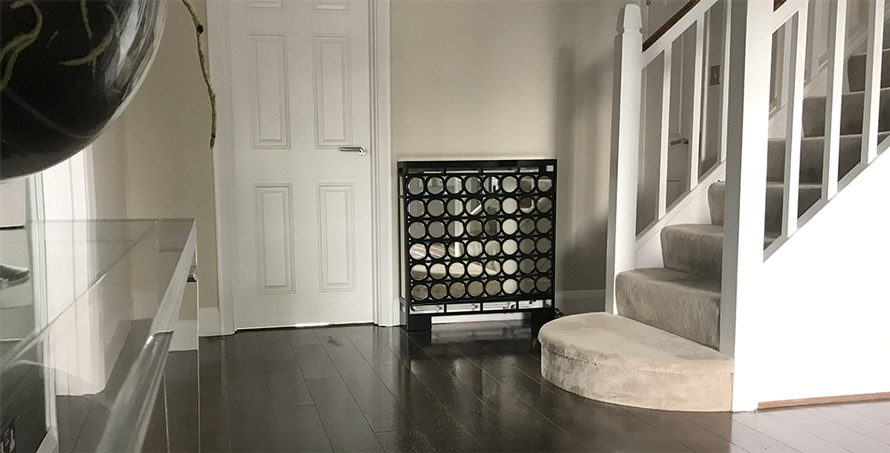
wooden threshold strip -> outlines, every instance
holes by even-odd
[[[650,47],[662,36],[688,13],[696,5],[701,1],[699,0],[690,0],[676,13],[648,38],[643,43],[642,47],[643,51],[647,50]]]
[[[762,402],[758,403],[758,410],[817,405],[846,403],[869,402],[875,401],[890,400],[890,392],[883,392],[881,393],[876,393],[823,397],[796,399]]]

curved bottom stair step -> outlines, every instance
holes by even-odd
[[[720,282],[665,268],[649,268],[623,272],[616,279],[616,299],[618,312],[623,316],[715,349],[719,347],[720,303],[721,297]]]
[[[732,359],[704,346],[624,317],[602,313],[591,313],[564,317],[548,323],[541,328],[539,339],[542,345],[542,376],[553,384],[570,392],[592,399],[616,404],[660,410],[691,411],[729,411],[731,406],[734,363]]]

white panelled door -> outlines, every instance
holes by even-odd
[[[370,141],[369,16],[367,0],[253,0],[230,3],[230,30],[237,221],[236,225],[235,314],[237,328],[372,321],[371,244],[371,161],[364,151]]]

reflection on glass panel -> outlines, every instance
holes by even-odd
[[[423,181],[419,178],[412,178],[408,180],[408,192],[413,195],[417,195],[421,194],[424,190],[424,185]]]
[[[512,176],[505,176],[502,181],[502,187],[505,192],[511,193],[517,190],[518,184],[516,177]]]
[[[441,200],[431,200],[427,206],[427,211],[431,216],[438,217],[444,215],[445,209],[444,202]]]
[[[427,189],[430,194],[440,194],[444,189],[444,181],[440,178],[434,177],[427,180]]]
[[[446,188],[449,193],[454,194],[459,194],[463,189],[463,183],[460,178],[455,176],[456,177],[449,177],[446,183]]]
[[[478,193],[481,189],[481,180],[477,177],[468,177],[465,182],[465,190],[469,193]]]
[[[3,429],[15,430],[15,451],[34,451],[47,448],[59,452],[107,450],[138,451],[140,437],[148,428],[158,388],[166,374],[162,359],[167,355],[182,302],[176,285],[186,286],[179,263],[190,264],[194,255],[193,222],[117,221],[31,223],[22,230],[0,230],[0,262],[30,270],[29,280],[0,290],[0,406]],[[185,400],[158,405],[166,429],[166,413],[189,404]],[[180,419],[181,425],[197,432],[197,415]],[[148,401],[147,408],[126,399],[131,394],[139,394],[138,403]],[[197,359],[196,351],[183,351],[178,357]]]
[[[515,219],[508,219],[503,222],[502,230],[504,234],[511,235],[515,234],[518,229],[518,225]]]
[[[421,217],[425,214],[425,209],[423,204],[424,203],[418,200],[415,200],[408,203],[408,212],[411,217]]]
[[[449,200],[447,204],[446,209],[449,215],[454,216],[460,216],[463,212],[463,203],[461,200],[453,199],[454,200]]]

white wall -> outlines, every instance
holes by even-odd
[[[104,130],[102,134],[91,146],[92,176],[93,180],[94,216],[98,219],[118,219],[127,217],[127,201],[126,176],[127,175],[125,121],[119,118]]]
[[[609,153],[611,140],[612,53],[618,13],[625,1],[423,1],[395,0],[392,5],[392,106],[393,152],[395,160],[434,159],[558,158],[559,162],[558,236],[558,291],[583,292],[604,288],[606,223],[608,204]],[[589,310],[603,308],[600,300]]]
[[[392,11],[393,160],[408,159],[530,157],[557,157],[560,163],[558,241],[559,290],[578,296],[603,287],[611,116],[612,51],[618,12],[624,3],[616,1],[427,1],[393,0]],[[180,3],[171,3],[159,53],[142,88],[124,115],[126,206],[128,217],[197,217],[199,253],[198,262],[202,306],[217,305],[215,229],[211,154],[207,148],[209,109],[195,54],[193,28]],[[197,2],[202,15],[205,2]]]
[[[127,215],[131,218],[195,218],[197,222],[198,252],[197,274],[200,284],[200,306],[217,306],[217,282],[216,237],[213,182],[212,157],[209,147],[210,121],[210,107],[197,56],[194,27],[189,16],[181,2],[171,2],[168,9],[165,29],[157,55],[141,88],[124,114],[126,147]],[[205,5],[204,1],[195,1],[196,7],[204,18]]]
[[[890,214],[880,201],[890,199],[890,156],[881,155],[866,171],[845,188],[767,260],[761,270],[759,296],[743,301],[737,308],[735,351],[734,410],[752,410],[760,402],[804,398],[886,392],[890,391],[890,328],[890,281],[887,277],[890,253],[890,237],[885,233]]]

